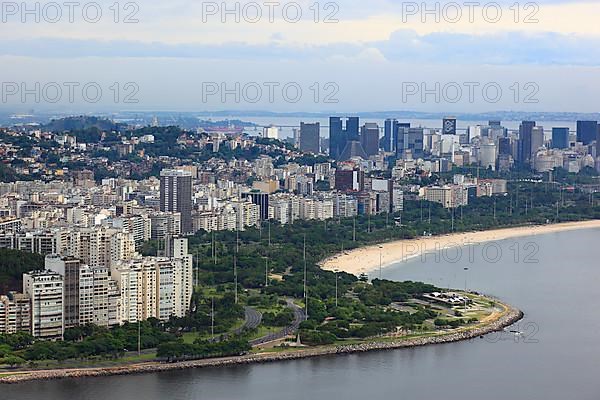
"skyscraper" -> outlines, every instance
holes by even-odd
[[[570,134],[569,132],[569,128],[559,127],[554,127],[552,131],[552,149],[564,149],[569,148],[569,138]]]
[[[512,155],[512,148],[511,139],[506,137],[504,138],[499,138],[498,143],[498,151],[499,155]]]
[[[517,159],[519,163],[523,165],[530,164],[531,160],[532,148],[532,133],[533,129],[536,125],[536,121],[523,121],[520,126],[519,131],[519,150]]]
[[[330,133],[329,137],[330,149],[330,157],[334,159],[339,159],[342,153],[346,147],[349,141],[360,141],[359,123],[360,123],[359,117],[350,117],[346,122],[346,127],[344,130],[341,118],[339,117],[330,117]]]
[[[532,129],[531,144],[531,150],[530,159],[533,164],[535,156],[539,149],[543,147],[545,141],[544,132],[544,128],[541,126],[537,126]]]
[[[189,171],[179,170],[162,170],[160,177],[160,210],[166,212],[179,212],[181,215],[181,233],[186,234],[193,233],[192,214],[192,176]]]
[[[329,128],[329,154],[332,159],[338,159],[345,146],[345,139],[342,124],[341,118],[337,117],[330,117]]]
[[[405,153],[410,152],[413,156],[420,157],[423,155],[424,149],[424,128],[411,128],[403,126],[405,124],[400,124],[398,135],[398,140],[396,148],[396,153],[397,157],[401,157],[405,155]]]
[[[360,139],[360,121],[359,117],[349,117],[346,123],[346,127],[345,132],[346,132],[347,140],[352,141],[359,141]]]
[[[384,125],[384,136],[382,139],[382,147],[385,152],[390,152],[395,151],[395,140],[393,139],[397,137],[397,120],[393,119],[386,119]]]
[[[301,121],[299,144],[300,150],[304,152],[316,154],[320,153],[320,123],[311,123],[307,124]]]
[[[384,136],[382,140],[382,147],[384,151],[389,152],[396,152],[398,141],[400,131],[405,128],[407,129],[410,128],[410,123],[401,123],[394,119],[387,119],[385,122]]]
[[[443,134],[447,134],[456,135],[457,133],[457,121],[456,117],[447,117],[443,119],[442,135]]]
[[[585,146],[596,140],[598,129],[598,121],[577,121],[577,142],[582,142]]]
[[[366,153],[368,157],[378,154],[379,150],[379,127],[377,123],[366,123],[361,130],[361,142],[362,146]]]

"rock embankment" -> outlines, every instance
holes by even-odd
[[[51,370],[24,372],[16,372],[11,375],[0,376],[0,383],[17,383],[36,380],[49,380],[69,378],[94,377],[148,373],[180,370],[194,368],[221,367],[236,365],[282,361],[330,355],[415,347],[468,340],[506,328],[523,318],[523,312],[505,305],[507,311],[498,319],[483,326],[443,335],[399,340],[395,341],[368,342],[359,344],[315,348],[278,353],[270,353],[233,357],[192,361],[177,363],[146,363],[107,368],[96,368],[72,370]]]

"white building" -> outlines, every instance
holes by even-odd
[[[49,271],[44,271],[40,272],[34,272],[23,275],[23,291],[29,298],[31,302],[31,336],[48,339],[62,339],[64,330],[63,319],[63,279],[61,275],[55,272]]]

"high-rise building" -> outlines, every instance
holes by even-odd
[[[531,159],[533,163],[533,161],[537,152],[544,146],[545,139],[544,132],[544,128],[541,126],[537,126],[532,129],[531,146]]]
[[[554,127],[552,130],[552,149],[566,149],[570,147],[569,142],[570,135],[569,128],[561,127]]]
[[[457,121],[456,117],[447,117],[443,119],[443,121],[442,134],[455,135],[457,134]]]
[[[181,233],[186,234],[193,233],[192,208],[192,175],[189,171],[177,170],[162,170],[160,176],[160,210],[166,212],[179,212],[181,215]]]
[[[512,155],[512,148],[511,139],[506,137],[502,138],[499,138],[498,143],[498,154],[501,155]]]
[[[599,125],[598,129],[596,141],[596,169],[599,173],[600,171],[600,127]]]
[[[423,155],[424,149],[424,128],[409,128],[400,126],[398,134],[398,140],[396,150],[397,157],[401,158],[403,156],[408,153],[410,153],[414,156],[419,157]]]
[[[395,151],[395,141],[397,137],[397,131],[398,127],[396,119],[386,119],[384,126],[384,137],[382,138],[382,142],[381,146],[385,152],[391,152]]]
[[[596,139],[598,131],[598,121],[577,121],[577,142],[582,142],[585,146],[591,143]]]
[[[299,142],[299,146],[300,150],[304,152],[316,154],[320,153],[320,123],[308,123],[301,122]]]
[[[244,198],[249,198],[253,204],[260,206],[260,220],[264,221],[268,220],[269,216],[269,194],[257,191],[253,191],[251,192],[245,193],[241,196]]]
[[[337,159],[343,150],[345,146],[345,140],[344,133],[342,125],[342,120],[338,117],[330,117],[329,128],[329,154],[332,159]]]
[[[343,191],[362,191],[364,188],[364,172],[359,170],[351,170],[337,169],[335,176],[335,186],[336,190]]]
[[[346,122],[346,127],[344,130],[342,119],[339,117],[330,117],[330,124],[329,143],[330,149],[329,153],[331,158],[335,159],[339,159],[346,146],[349,141],[360,141],[359,122],[360,124],[359,117],[350,117]]]
[[[63,278],[63,312],[64,328],[70,328],[77,326],[79,322],[80,272],[81,264],[80,260],[70,257],[63,258],[57,255],[48,255],[45,259],[45,269],[60,274]]]
[[[168,320],[171,316],[184,317],[190,308],[193,285],[192,281],[193,275],[190,255],[186,255],[184,259],[175,258],[146,257],[121,262],[111,267],[111,276],[116,281],[118,290],[120,294],[120,304],[116,318],[120,322],[128,322],[133,323],[150,318],[156,318],[164,321]]]
[[[10,291],[7,296],[0,296],[0,334],[13,334],[19,332],[30,332],[31,315],[30,314],[30,300],[27,295]]]
[[[276,126],[272,125],[271,126],[263,128],[263,136],[264,138],[273,139],[278,139],[279,137],[279,130]]]
[[[366,123],[361,130],[361,142],[362,146],[366,153],[368,157],[378,154],[379,150],[379,127],[377,123]]]
[[[345,130],[347,138],[350,141],[359,141],[360,139],[360,121],[359,117],[349,117],[346,123],[346,128]]]
[[[517,159],[519,163],[523,165],[530,165],[532,158],[532,135],[533,129],[536,125],[536,121],[523,121],[520,126],[519,131],[519,152]]]
[[[23,275],[23,291],[29,298],[31,302],[31,334],[35,337],[49,339],[62,339],[64,330],[63,317],[63,279],[61,275],[55,272],[49,271],[41,271],[29,273]]]
[[[170,212],[163,212],[154,214],[150,215],[151,225],[151,240],[162,240],[169,236],[179,236],[181,233],[181,214],[177,212],[174,213]]]

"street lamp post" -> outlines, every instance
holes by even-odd
[[[379,279],[382,280],[382,252],[383,246],[380,245],[379,248],[379,257],[380,261],[379,266]]]
[[[469,268],[467,267],[464,268],[465,274],[465,299],[464,304],[465,304],[464,308],[466,312],[467,306],[467,295],[466,297],[467,289],[467,280]]]
[[[335,272],[335,303],[336,309],[338,306],[338,271],[337,269],[333,272]]]

